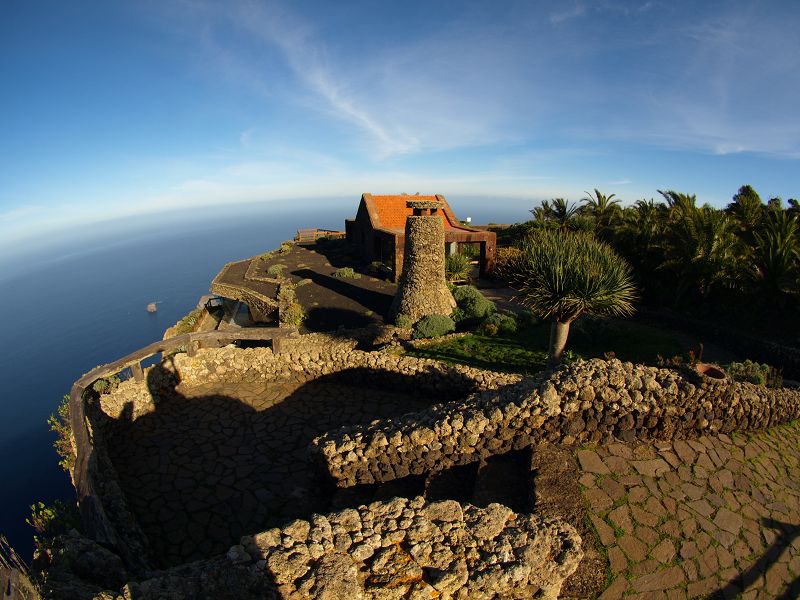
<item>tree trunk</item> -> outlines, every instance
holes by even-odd
[[[555,319],[551,326],[549,354],[548,366],[552,369],[560,365],[562,356],[568,337],[571,321],[561,322]]]

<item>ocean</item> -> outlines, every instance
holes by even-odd
[[[344,230],[344,219],[355,215],[358,196],[346,199],[306,200],[218,207],[167,213],[97,225],[74,233],[72,239],[0,265],[0,288],[5,307],[5,321],[0,331],[0,380],[4,384],[0,402],[0,499],[0,533],[5,534],[21,556],[28,558],[33,552],[32,529],[24,523],[33,502],[75,498],[68,476],[59,467],[46,421],[76,379],[98,365],[110,362],[163,337],[163,331],[195,307],[224,263],[276,248],[281,241],[293,238],[298,228],[309,227]],[[472,216],[472,223],[526,221],[531,203],[472,197],[450,202],[459,217]],[[158,301],[158,312],[147,313],[146,305]]]

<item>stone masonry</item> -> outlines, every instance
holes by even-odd
[[[495,598],[537,598],[556,600],[564,579],[574,572],[582,556],[580,538],[574,528],[557,520],[544,520],[532,515],[517,515],[505,506],[493,504],[480,508],[450,500],[432,503],[418,497],[413,499],[397,498],[300,520],[242,539],[241,545],[232,547],[227,556],[234,562],[253,564],[271,575],[283,597],[366,600],[416,598],[489,600]]]
[[[441,218],[436,215],[416,215],[407,217],[405,228],[405,246],[402,273],[395,298],[390,311],[390,316],[394,318],[405,315],[415,322],[425,315],[434,314],[450,315],[457,304],[447,286],[445,278],[445,236]],[[409,202],[409,206],[415,209],[415,213],[430,210],[435,211],[442,206],[438,203],[419,203]]]
[[[615,437],[621,440],[691,438],[701,435],[764,428],[787,422],[800,416],[800,390],[771,389],[746,383],[720,382],[670,370],[596,359],[578,362],[557,371],[545,379],[525,378],[517,384],[478,394],[393,420],[329,432],[314,441],[330,475],[341,487],[385,481],[468,463],[540,442],[580,443],[605,441]]]

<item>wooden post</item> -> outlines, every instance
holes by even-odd
[[[134,380],[138,382],[143,382],[144,378],[143,370],[140,362],[137,362],[130,366]]]

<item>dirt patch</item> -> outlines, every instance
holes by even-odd
[[[603,547],[589,521],[578,481],[580,472],[571,450],[564,447],[552,445],[532,446],[531,470],[533,479],[533,512],[541,517],[562,519],[577,529],[583,541],[584,556],[575,572],[565,582],[559,597],[563,600],[582,600],[599,596],[606,584],[607,562],[605,554],[601,551]]]

